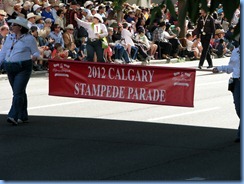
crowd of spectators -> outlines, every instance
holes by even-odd
[[[140,7],[135,4],[131,5],[127,3],[122,4],[123,20],[119,23],[117,13],[113,8],[113,3],[110,1],[81,1],[75,0],[64,2],[60,0],[8,0],[4,2],[4,9],[0,11],[0,49],[9,32],[9,26],[7,22],[10,19],[14,19],[18,16],[25,17],[28,21],[30,32],[35,38],[42,58],[70,59],[82,61],[87,61],[87,54],[86,45],[88,34],[85,28],[78,25],[74,17],[75,15],[81,20],[91,22],[95,14],[99,14],[103,18],[103,22],[106,26],[108,31],[107,41],[109,46],[104,49],[104,54],[105,62],[114,63],[129,63],[138,60],[148,62],[154,59],[167,59],[183,57],[187,57],[192,60],[199,59],[202,51],[201,42],[194,33],[196,27],[195,23],[186,18],[186,23],[185,30],[186,34],[184,38],[179,38],[180,29],[177,23],[177,19],[170,15],[166,5],[162,6],[161,13],[151,22],[151,10],[158,4],[151,4],[151,7]],[[240,7],[234,13],[232,21],[228,22],[225,16],[221,3],[212,15],[215,20],[215,35],[211,40],[211,52],[214,57],[228,57],[235,46],[234,40],[232,40],[232,34],[240,16]],[[43,70],[47,69],[46,60],[40,59],[34,66],[33,70]],[[175,6],[176,16],[178,13],[178,7],[176,2]],[[96,55],[93,61],[97,61]]]

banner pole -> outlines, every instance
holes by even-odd
[[[212,72],[212,69],[196,69],[196,71],[201,71],[208,72]]]

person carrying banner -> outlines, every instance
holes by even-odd
[[[238,116],[240,118],[240,79],[240,46],[239,46],[232,51],[232,54],[228,65],[219,66],[214,68],[213,69],[213,73],[224,72],[229,73],[227,74],[232,73],[232,77],[229,82],[229,90],[232,92],[235,106],[235,109]],[[240,142],[240,123],[239,126],[236,140],[234,141],[236,142]]]
[[[93,61],[94,57],[94,52],[96,53],[98,62],[105,62],[104,56],[103,51],[104,53],[104,49],[102,47],[102,39],[106,37],[107,37],[108,33],[106,26],[103,24],[103,20],[101,16],[102,15],[96,14],[93,17],[93,21],[91,22],[87,22],[83,21],[77,17],[76,13],[75,15],[75,19],[79,25],[87,29],[88,34],[87,49],[87,61]]]
[[[13,94],[12,105],[8,115],[7,121],[14,125],[18,125],[18,123],[24,122],[28,121],[27,100],[26,87],[30,78],[32,70],[33,61],[37,60],[40,56],[40,53],[38,49],[37,44],[34,37],[29,33],[28,21],[24,18],[20,17],[15,18],[17,19],[11,19],[7,22],[11,23],[12,34],[8,35],[6,40],[0,53],[0,66],[3,65],[5,70],[7,73],[10,84],[12,88]]]

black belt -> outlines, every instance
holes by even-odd
[[[240,81],[240,77],[238,78],[233,78],[233,80],[237,80]]]

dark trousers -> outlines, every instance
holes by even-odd
[[[179,48],[178,50],[179,44],[180,44],[178,39],[174,38],[170,39],[169,38],[169,42],[170,42],[172,46],[171,53],[172,57],[174,54],[178,54],[179,52]]]
[[[28,120],[27,105],[27,100],[26,87],[30,78],[32,70],[32,60],[25,60],[27,61],[17,62],[16,63],[6,62],[4,63],[4,67],[7,73],[10,84],[13,92],[13,96],[11,108],[8,114],[8,117],[14,118],[15,120],[20,119],[24,121]]]
[[[170,55],[172,48],[172,44],[169,42],[159,42],[159,49],[161,49],[161,58],[163,53],[164,54]]]
[[[104,55],[104,49],[102,48],[102,44],[101,40],[97,39],[96,41],[90,41],[88,38],[86,49],[87,47],[87,61],[92,62],[93,62],[94,58],[94,53],[96,53],[97,57],[97,61],[100,62],[105,62]]]
[[[203,66],[205,60],[206,58],[209,66],[213,66],[213,65],[210,53],[210,43],[211,35],[207,35],[209,34],[205,35],[202,35],[201,38],[202,47],[203,47],[202,53],[200,59],[199,66]]]
[[[238,79],[234,79],[234,85],[233,96],[235,108],[237,114],[240,120],[240,114],[241,110],[240,109],[241,105],[240,92],[240,80]],[[238,135],[236,136],[240,137],[240,124],[239,122]]]

